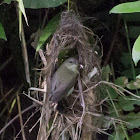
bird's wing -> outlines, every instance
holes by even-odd
[[[60,85],[54,90],[52,94],[51,99],[52,102],[57,102],[55,103],[59,102],[62,98],[64,98],[69,91],[75,84],[75,82],[68,81],[66,82],[65,80],[65,83],[58,84]],[[77,80],[72,80],[75,81]]]
[[[58,84],[58,81],[55,75],[52,77],[52,86],[51,91],[54,91],[56,88]]]
[[[64,93],[65,89],[65,87],[60,86],[58,87],[57,88],[52,94],[51,99],[52,102],[56,102],[56,103],[60,101],[65,95]]]

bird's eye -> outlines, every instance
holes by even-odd
[[[73,61],[70,61],[70,63],[73,63]]]

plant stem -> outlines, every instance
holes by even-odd
[[[128,49],[130,57],[132,58],[132,57],[131,53],[132,55],[131,48],[128,32],[128,29],[126,21],[124,19],[124,24],[126,33],[126,37],[127,41]],[[133,61],[131,58],[131,62],[129,63],[131,63],[131,67],[133,75],[133,76],[134,81],[136,76],[135,71]]]
[[[135,74],[134,64],[132,58],[132,57],[131,53],[132,55],[130,42],[129,37],[127,24],[125,19],[124,21],[124,23],[126,34],[127,44],[130,58],[131,58],[130,64],[131,64],[132,73],[133,77],[133,80],[136,80],[136,72]],[[137,96],[138,94],[138,90],[136,90]]]
[[[112,104],[116,113],[117,117],[119,117],[119,114],[113,101],[107,89],[107,92]],[[126,140],[130,140],[129,139],[126,129],[125,131],[125,128],[122,122],[120,120],[121,127],[125,135],[126,139]]]

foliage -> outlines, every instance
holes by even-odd
[[[7,40],[3,27],[1,23],[0,24],[0,38],[3,39],[7,41]]]
[[[117,130],[114,130],[113,135],[115,136],[112,138],[113,137],[109,137],[109,139],[114,139],[112,140],[116,139],[116,136],[120,137],[119,140],[121,139],[123,140],[126,138],[127,140],[130,139],[140,139],[140,137],[139,133],[135,134],[132,134],[132,136],[128,138],[128,135],[125,135],[126,131],[122,131],[118,133],[117,131],[118,130],[123,130],[123,128],[124,127],[127,131],[127,133],[130,129],[130,131],[135,128],[139,128],[140,127],[140,123],[139,118],[140,112],[136,113],[134,112],[136,108],[140,106],[140,94],[138,91],[139,88],[140,90],[140,82],[137,78],[137,80],[134,79],[129,82],[128,83],[128,79],[126,83],[125,82],[125,87],[130,90],[132,90],[134,91],[134,95],[131,94],[131,92],[121,91],[126,96],[120,96],[115,98],[113,102],[119,111],[118,112],[120,117],[124,122],[123,127],[117,125],[116,128]],[[116,6],[110,10],[110,13],[129,13],[140,12],[140,1],[135,1],[137,2],[129,2],[121,4],[120,4]],[[134,61],[135,65],[137,65],[137,64],[140,59],[140,52],[139,54],[140,46],[140,37],[138,37],[135,42],[132,51],[132,57]],[[132,38],[132,32],[134,37],[135,36],[138,34],[140,34],[139,30],[139,26],[135,27],[133,27],[133,30],[129,30],[130,35],[131,35]],[[129,32],[126,31],[128,42],[129,42],[128,33]],[[134,18],[131,20],[129,18],[129,22],[134,20]],[[123,112],[127,112],[126,116],[125,113]],[[129,61],[124,61],[127,62],[131,62]],[[134,17],[132,14],[132,16],[130,17]],[[137,98],[134,97],[138,96],[137,97]],[[127,44],[130,45],[129,43]],[[122,82],[124,81],[123,79]],[[113,115],[114,117],[114,112]],[[127,30],[127,28],[125,29]],[[111,92],[110,94],[112,94]],[[124,19],[125,21],[125,18]],[[125,25],[126,27],[126,24]]]
[[[132,54],[132,55],[135,65],[137,65],[137,64],[140,59],[140,34],[139,36],[136,40],[133,47]]]
[[[36,9],[41,8],[45,8],[56,7],[61,5],[65,3],[67,0],[33,0],[35,1],[29,0],[23,0],[23,1],[24,7],[27,8]],[[4,0],[5,3],[9,4],[13,1],[17,1],[15,0]],[[21,1],[22,1],[22,0],[19,0]]]
[[[39,38],[39,39],[36,51],[38,51],[41,47],[48,39],[55,31],[57,27],[60,20],[60,13],[59,13],[51,19],[47,25],[43,30]]]
[[[103,94],[101,95],[101,99],[106,99],[104,104],[106,109],[105,116],[107,113],[107,116],[114,119],[111,124],[108,122],[111,131],[108,140],[125,140],[123,139],[132,140],[140,140],[140,134],[139,130],[135,133],[131,132],[135,129],[137,129],[140,127],[140,110],[139,112],[140,104],[140,79],[139,65],[140,55],[140,24],[139,26],[140,18],[140,1],[136,1],[134,2],[129,2],[120,4],[111,9],[109,13],[122,14],[121,15],[121,19],[128,23],[128,33],[124,31],[125,25],[121,24],[119,31],[120,38],[117,40],[121,39],[116,44],[117,48],[113,49],[117,54],[117,60],[113,55],[110,61],[107,65],[102,68],[102,80],[108,82],[108,84],[104,83],[104,85],[101,90]],[[30,64],[30,68],[39,68],[34,63],[34,49],[31,47],[30,42],[34,41],[36,45],[31,45],[38,51],[42,47],[46,45],[53,34],[56,30],[60,19],[60,15],[61,11],[64,7],[54,9],[63,4],[68,0],[22,0],[16,0],[19,2],[19,6],[21,11],[24,17],[27,24],[27,18],[28,16],[29,28],[25,23],[24,26],[27,45]],[[11,64],[8,69],[6,66],[3,72],[0,66],[0,72],[6,73],[1,75],[4,75],[15,72],[14,78],[11,78],[11,85],[17,87],[20,82],[20,84],[24,83],[22,74],[24,73],[24,67],[22,61],[21,47],[20,42],[18,37],[18,33],[17,26],[18,20],[15,20],[15,12],[10,15],[11,10],[7,12],[7,18],[5,15],[3,20],[0,16],[0,21],[4,20],[7,22],[1,22],[0,27],[0,38],[8,42],[8,49],[12,50],[12,58],[14,55],[14,60],[16,63],[12,61],[12,66],[16,67],[12,70]],[[39,8],[50,8],[50,6],[54,8],[48,15],[48,19],[45,23],[45,27],[42,29],[40,25],[42,21],[42,15],[44,9]],[[16,102],[13,97],[15,96],[15,92],[13,92],[13,95],[10,95],[12,100],[9,103],[9,112],[12,113],[14,112]],[[111,19],[112,22],[114,20],[114,24],[105,19],[105,24],[101,23],[114,33],[112,26],[114,27],[116,20]],[[106,27],[101,26],[97,22],[98,28],[95,29],[97,34],[101,34],[101,38],[104,32]],[[32,18],[35,15],[29,16],[28,14],[34,13],[33,9],[35,9],[41,13],[39,19],[38,17]],[[106,32],[104,36],[105,40],[109,40],[108,45],[112,41],[109,36]],[[0,58],[1,66],[6,60],[7,57],[1,57],[1,51],[0,54]],[[128,52],[129,48],[124,48],[130,45],[134,44],[132,51],[132,54]],[[87,11],[85,12],[79,5],[78,9],[83,15],[84,11],[87,15]],[[13,1],[17,1],[15,0],[4,0],[4,3],[9,4]],[[19,77],[17,79],[16,85],[17,86],[13,85],[13,81],[15,77]],[[31,37],[35,31],[36,32],[36,36],[31,41]],[[11,15],[14,15],[13,22],[9,22]],[[86,22],[93,28],[95,21],[90,23]],[[106,17],[104,11],[100,13],[102,14],[104,19]],[[36,79],[35,78],[33,72],[31,72],[32,79]],[[10,89],[10,84],[6,82],[6,88],[9,87]],[[100,12],[98,7],[96,12],[97,16]],[[132,58],[136,66],[138,67],[134,67],[132,63]],[[65,52],[60,54],[63,59]],[[3,7],[8,9],[11,5]],[[26,105],[25,100],[24,100],[22,105]],[[121,42],[123,47],[121,48],[119,42]],[[128,39],[127,43],[123,40]],[[104,42],[103,47],[107,44]],[[0,49],[0,52],[3,47],[4,49],[3,45]],[[113,63],[111,67],[109,63]],[[133,39],[136,39],[135,44]],[[28,8],[30,9],[24,9],[24,7]],[[2,119],[6,119],[3,116]],[[93,13],[92,11],[90,17]],[[6,79],[5,77],[1,79]],[[5,12],[1,12],[1,14]],[[110,16],[114,16],[113,14]],[[132,42],[129,44],[128,42]],[[0,78],[2,77],[0,74]],[[21,23],[20,26],[21,29]],[[4,62],[1,62],[3,60]]]
[[[138,134],[134,134],[134,135],[130,137],[130,140],[139,140],[140,138],[140,133],[136,133]]]
[[[129,2],[121,4],[118,5],[111,9],[113,10],[110,10],[110,13],[129,13],[140,12],[140,1],[135,1],[137,2]]]
[[[129,2],[121,4],[120,4],[116,6],[110,10],[110,13],[131,13],[140,12],[140,1],[135,1],[137,2]],[[137,64],[140,59],[140,52],[139,54],[140,50],[140,44],[139,46],[140,42],[140,35],[136,40],[133,47],[132,53],[132,57],[134,61],[135,65],[137,65]],[[134,27],[135,31],[136,29],[138,32],[140,27]],[[135,35],[137,33],[133,31]]]

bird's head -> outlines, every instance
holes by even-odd
[[[65,67],[66,67],[70,70],[74,72],[79,73],[78,70],[78,65],[79,67],[78,60],[72,57],[68,58],[64,63]]]

